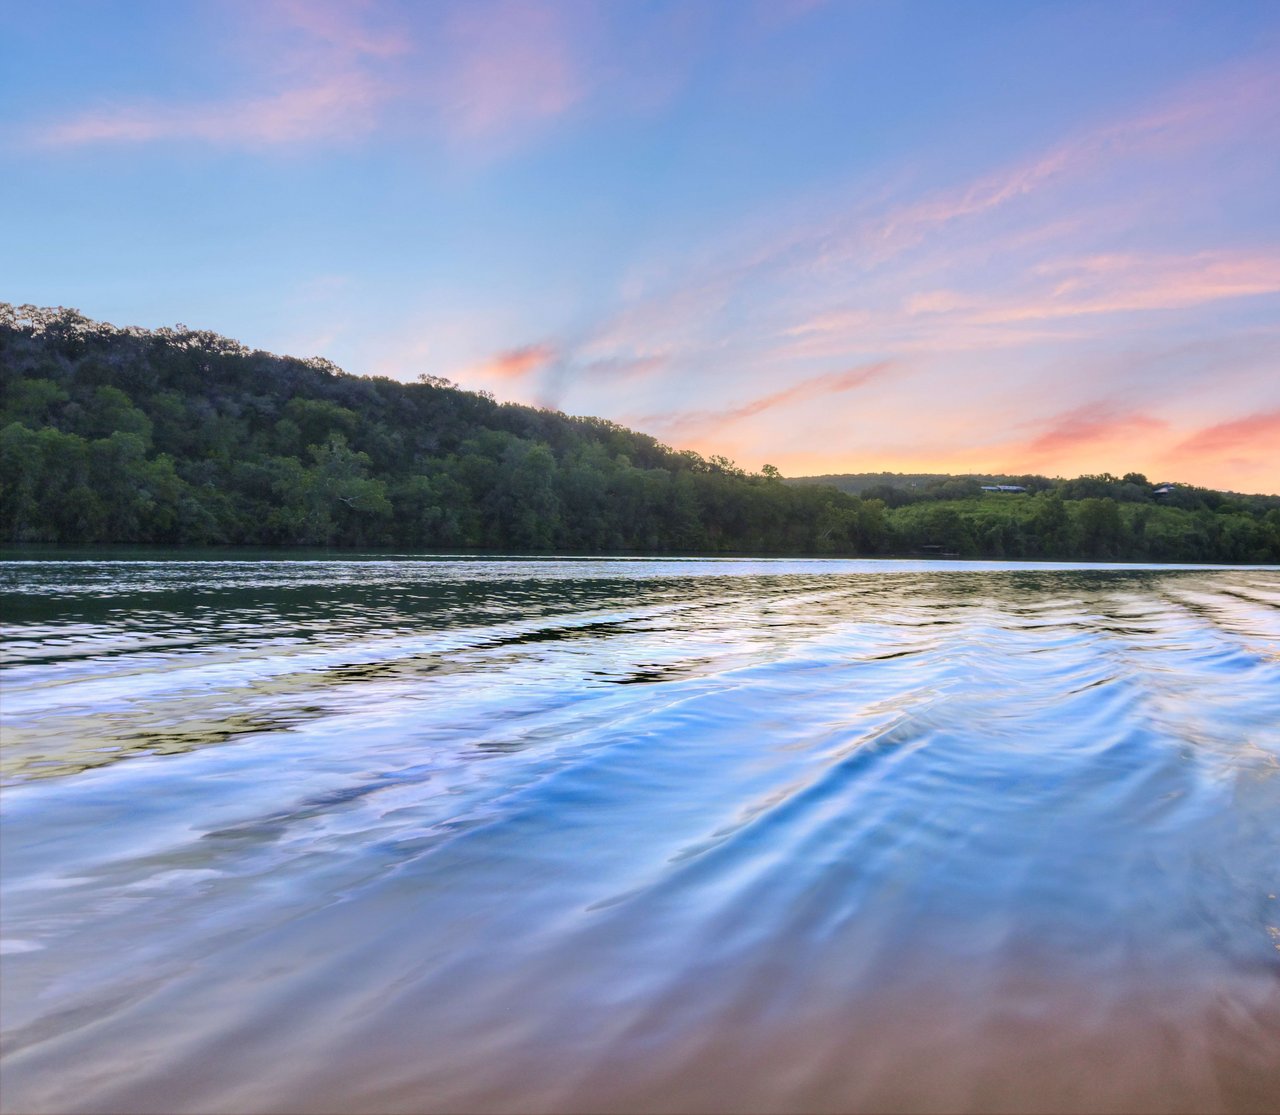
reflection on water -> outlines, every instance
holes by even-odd
[[[3,1105],[6,1111],[421,1111],[1274,1110],[1280,1085],[1280,577],[1275,571],[825,561],[403,560],[0,562],[3,615]]]

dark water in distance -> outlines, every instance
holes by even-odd
[[[4,622],[0,1105],[8,1112],[699,1111],[1272,1111],[1280,1103],[1280,573],[1274,570],[778,560],[383,560],[0,562],[0,614]]]

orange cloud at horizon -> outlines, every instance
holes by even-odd
[[[1219,490],[1280,495],[1280,409],[1200,426],[1146,414],[1093,407],[1062,415],[1045,423],[1042,432],[1022,441],[963,447],[950,446],[933,448],[896,445],[872,438],[853,438],[863,444],[768,453],[767,459],[789,476],[867,472],[1029,474],[1069,477],[1107,472],[1117,475],[1139,471],[1154,481],[1177,481]],[[692,446],[702,452],[714,451],[711,447],[700,444]],[[865,427],[874,431],[879,423],[869,421]]]
[[[1175,450],[1179,454],[1208,454],[1239,450],[1243,447],[1253,447],[1257,443],[1263,443],[1270,454],[1276,456],[1280,446],[1280,408],[1269,412],[1246,416],[1210,426],[1200,430],[1178,445]]]
[[[1199,429],[1171,448],[1164,458],[1173,465],[1207,475],[1227,473],[1268,487],[1268,494],[1280,493],[1280,408],[1213,424]]]

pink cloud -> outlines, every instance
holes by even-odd
[[[920,353],[1016,347],[1051,341],[1068,341],[1088,336],[1073,321],[1108,314],[1183,310],[1223,300],[1280,293],[1280,252],[1218,252],[1185,255],[1098,255],[1077,260],[1042,262],[1025,274],[1014,273],[1006,284],[1015,286],[1019,295],[981,294],[942,289],[908,294],[899,305],[825,312],[783,331],[787,342],[773,350],[776,358],[818,358],[867,349]],[[1023,292],[1039,286],[1044,292],[1029,300]],[[1060,328],[1046,329],[1042,322],[1063,322]]]
[[[488,377],[511,381],[522,379],[545,367],[556,359],[558,354],[554,348],[547,344],[531,344],[498,353],[490,361],[474,370]]]
[[[1082,449],[1095,449],[1101,444],[1109,444],[1167,428],[1167,423],[1149,415],[1128,411],[1117,411],[1106,404],[1096,403],[1076,408],[1048,420],[1048,429],[1017,448],[1016,459],[1020,462],[1048,462],[1068,460]]]

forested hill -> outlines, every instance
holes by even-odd
[[[1082,478],[1079,493],[1053,481],[1036,493],[985,495],[976,489],[916,491],[903,501],[883,492],[855,495],[824,484],[786,484],[773,468],[749,475],[725,459],[678,451],[607,421],[499,402],[428,376],[415,384],[346,374],[324,360],[273,356],[216,335],[180,327],[152,331],[95,323],[75,311],[0,304],[0,536],[9,541],[384,546],[431,549],[843,553],[956,553],[968,556],[1280,561],[1280,499],[1227,496],[1185,487],[1160,496],[1140,477],[1113,491],[1110,478]]]
[[[748,476],[727,461],[676,451],[611,422],[508,404],[430,378],[414,383],[345,374],[325,361],[273,356],[217,335],[181,327],[151,331],[94,323],[72,310],[0,306],[0,475],[4,494],[0,530],[8,540],[287,544],[586,551],[877,551],[886,541],[882,507],[823,489],[802,491],[785,487],[775,475]]]

